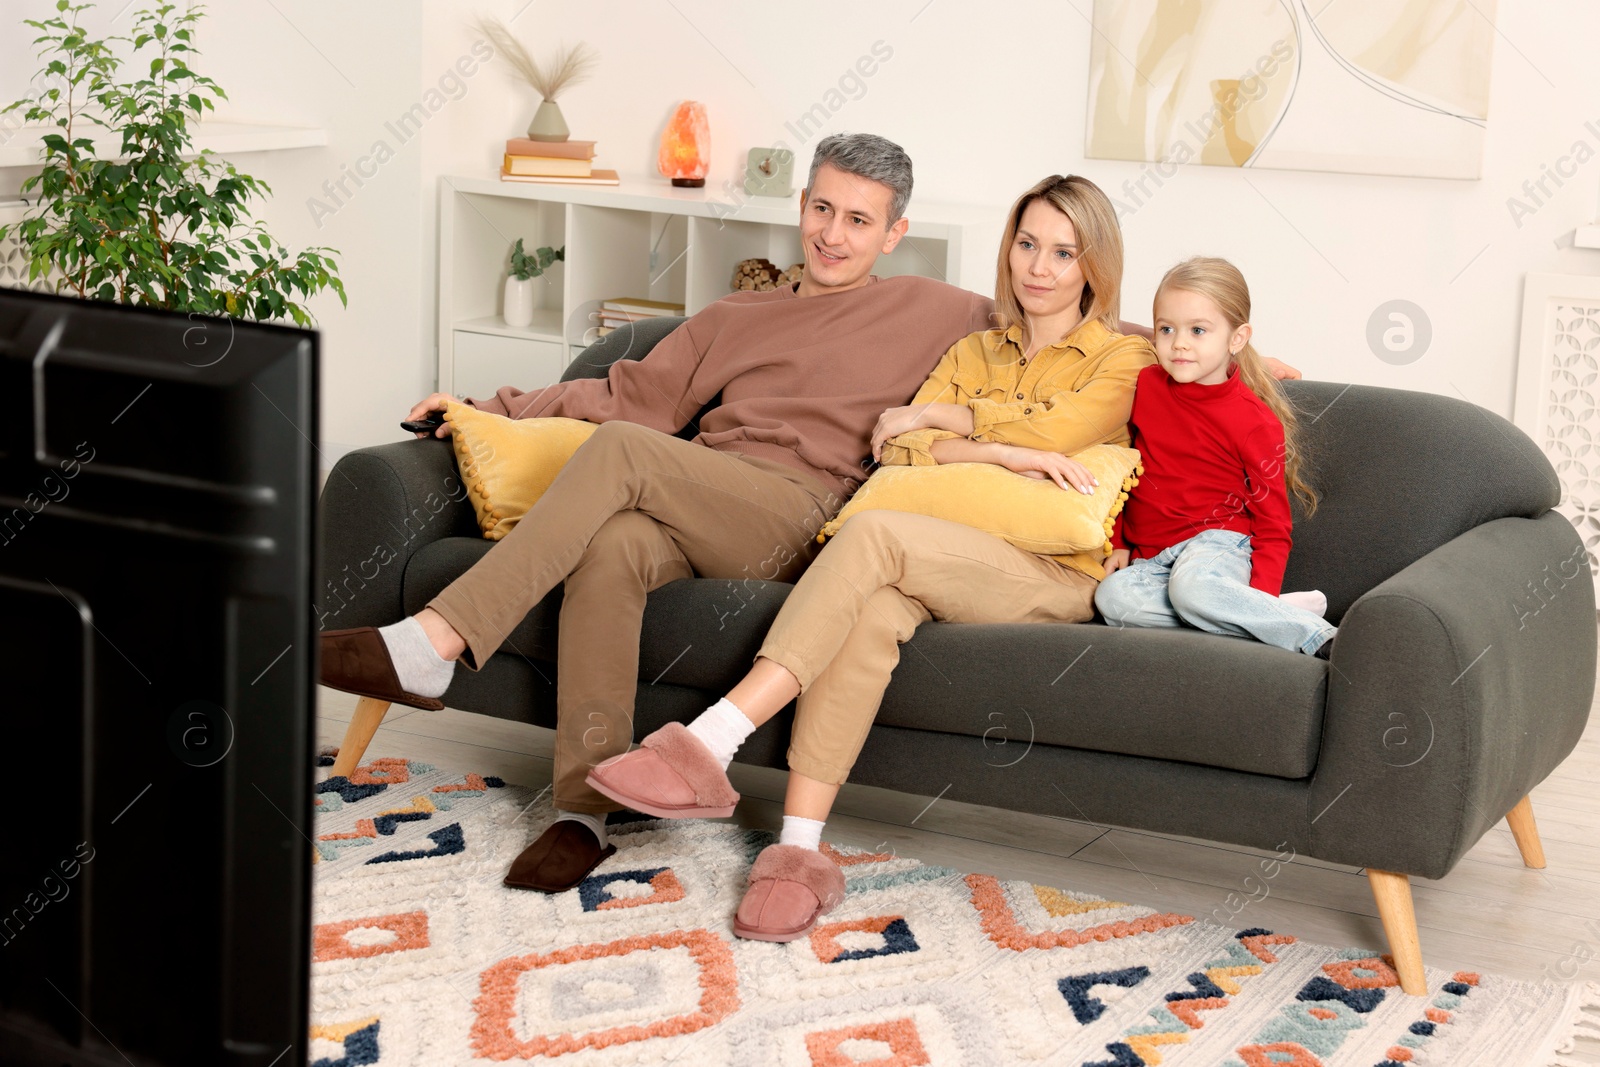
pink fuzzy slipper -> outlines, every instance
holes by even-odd
[[[819,918],[845,899],[845,878],[836,863],[820,852],[792,845],[774,844],[762,851],[749,871],[747,889],[734,919],[734,932],[738,937],[774,942],[788,942],[803,936],[812,930]]]
[[[670,723],[640,741],[642,747],[598,764],[586,777],[587,784],[604,795],[632,809],[661,818],[730,817],[739,799],[721,766],[709,749],[680,723]]]

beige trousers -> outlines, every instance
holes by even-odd
[[[1091,620],[1097,580],[1043,556],[1024,551],[991,534],[943,519],[884,511],[866,511],[851,517],[806,571],[785,602],[759,653],[788,669],[802,684],[788,757],[792,771],[831,785],[844,782],[862,747],[904,643],[922,622],[1082,622]]]
[[[842,503],[813,476],[774,461],[710,449],[637,424],[613,421],[601,424],[564,467],[545,494],[507,536],[429,603],[467,642],[462,662],[475,671],[493,655],[523,618],[557,583],[565,583],[559,626],[554,804],[565,811],[599,813],[620,807],[583,781],[593,765],[630,748],[641,626],[647,593],[671,581],[691,576],[793,581],[820,549],[814,536]]]

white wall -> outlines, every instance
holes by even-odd
[[[1523,276],[1529,271],[1600,272],[1600,252],[1570,248],[1570,232],[1600,216],[1600,69],[1592,55],[1600,34],[1600,6],[1580,0],[1500,0],[1483,179],[1471,182],[1188,166],[1124,219],[1127,258],[1123,315],[1146,322],[1155,283],[1166,266],[1194,253],[1225,255],[1251,280],[1260,348],[1301,367],[1308,377],[1461,394],[1503,415],[1511,411]],[[953,0],[729,6],[706,0],[675,0],[673,5],[606,0],[581,4],[536,0],[518,24],[556,39],[592,41],[603,53],[604,71],[594,83],[574,88],[564,106],[573,129],[598,138],[606,163],[640,170],[673,102],[687,97],[708,103],[716,162],[708,187],[737,174],[747,147],[794,137],[785,126],[820,101],[848,67],[880,40],[893,54],[833,116],[828,129],[880,132],[904,145],[915,160],[918,198],[1005,207],[1027,185],[1049,173],[1083,173],[1126,201],[1122,183],[1138,180],[1144,165],[1083,157],[1092,0],[983,4]],[[1413,364],[1397,366],[1378,360],[1365,341],[1368,317],[1379,305],[1398,297],[1420,304],[1433,324],[1432,346]],[[1518,229],[1505,202],[1582,139],[1597,156]]]
[[[433,113],[420,136],[403,145],[385,128],[471,49],[473,11],[499,14],[537,55],[561,41],[587,40],[602,53],[598,75],[562,99],[573,136],[600,141],[599,164],[638,174],[651,171],[660,130],[677,101],[697,98],[709,106],[715,159],[707,191],[738,175],[748,147],[786,141],[806,164],[819,131],[800,137],[791,125],[817,104],[835,109],[825,130],[874,130],[902,143],[917,162],[917,198],[1003,207],[1044,174],[1082,172],[1116,195],[1145,165],[1083,158],[1090,0],[979,5],[968,0],[737,6],[704,0],[492,0],[472,7],[447,0],[331,4],[276,0],[277,7],[217,3],[202,26],[200,70],[224,84],[237,117],[322,125],[333,133],[329,148],[239,158],[241,167],[273,183],[277,199],[257,212],[291,248],[318,242],[339,247],[351,306],[323,297],[314,306],[325,332],[324,452],[401,437],[395,421],[431,388],[438,175],[493,172],[502,138],[522,131],[536,102],[496,59],[463,80],[464,94]],[[1600,33],[1600,7],[1582,0],[1500,0],[1483,179],[1471,182],[1188,167],[1124,220],[1128,253],[1123,313],[1144,320],[1159,272],[1183,256],[1203,252],[1233,258],[1252,282],[1260,347],[1301,367],[1309,377],[1429,390],[1464,397],[1505,415],[1511,412],[1522,281],[1527,271],[1600,272],[1600,252],[1556,247],[1563,235],[1600,215],[1600,158],[1592,159],[1519,229],[1505,202],[1582,140],[1600,152],[1600,67],[1591,58]],[[1398,297],[1420,304],[1433,323],[1432,347],[1410,366],[1383,363],[1367,348],[1366,324],[1376,306]],[[304,202],[381,138],[396,155],[319,229]],[[20,93],[32,55],[10,32],[0,38],[0,98]],[[53,8],[46,0],[5,0],[0,17],[8,27]],[[840,78],[876,46],[880,60],[860,88]]]
[[[322,334],[321,450],[328,465],[350,447],[403,436],[396,423],[432,374],[432,346],[423,347],[423,215],[431,206],[419,179],[423,159],[419,137],[404,144],[384,126],[420,99],[423,38],[421,0],[328,4],[305,0],[277,0],[266,6],[229,0],[208,5],[197,29],[191,68],[217,82],[229,97],[216,105],[216,115],[239,120],[325,128],[331,137],[328,147],[233,155],[234,166],[272,186],[271,197],[251,202],[252,213],[293,253],[313,245],[334,246],[349,298],[347,309],[330,290],[309,302]],[[24,94],[39,63],[30,42],[37,34],[20,21],[55,16],[52,0],[0,0],[0,99],[7,103]],[[322,190],[323,182],[342,178],[341,164],[353,165],[381,137],[395,149],[394,156],[358,189],[348,178],[338,206]],[[117,17],[123,0],[107,0],[83,21],[93,36],[131,32],[133,8],[150,2],[137,0]],[[14,197],[30,169],[0,168],[0,199]],[[306,201],[313,196],[336,209],[317,223]],[[136,69],[125,63],[121,76],[132,80]]]
[[[424,303],[418,296],[426,262],[420,222],[429,205],[419,180],[423,154],[419,135],[403,141],[390,127],[421,98],[422,21],[420,0],[329,4],[306,0],[274,0],[274,5],[219,3],[209,8],[203,70],[220,83],[231,99],[216,109],[230,117],[326,128],[330,134],[328,147],[236,157],[235,165],[271,182],[275,199],[258,213],[291,251],[318,244],[337,248],[349,307],[329,291],[311,302],[322,333],[321,446],[326,467],[350,448],[404,436],[397,425],[431,367],[431,349],[423,346]],[[393,154],[359,185],[347,177],[381,140]],[[443,120],[433,115],[423,127]]]

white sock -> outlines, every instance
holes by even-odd
[[[796,846],[815,851],[819,850],[820,838],[825,822],[797,816],[784,815],[779,844]]]
[[[1284,593],[1280,595],[1279,599],[1319,616],[1325,616],[1327,609],[1327,601],[1325,596],[1321,591],[1315,590]]]
[[[724,697],[701,714],[687,726],[687,730],[707,746],[726,771],[738,748],[756,727],[737,706]]]
[[[603,849],[608,845],[608,839],[606,820],[607,816],[603,813],[597,814],[568,812],[557,809],[557,821],[567,820],[578,822],[590,829]]]
[[[442,658],[434,649],[425,631],[415,616],[409,616],[399,622],[379,628],[402,689],[419,696],[439,698],[447,691],[454,672],[456,662]]]

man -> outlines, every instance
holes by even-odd
[[[459,658],[479,670],[528,611],[558,583],[566,583],[560,617],[554,797],[559,819],[514,862],[505,884],[553,892],[574,887],[614,849],[606,840],[605,814],[619,806],[584,784],[590,767],[630,747],[642,615],[647,592],[684,577],[795,579],[816,550],[815,534],[859,484],[873,426],[884,409],[906,403],[950,344],[990,324],[991,300],[920,276],[879,279],[870,273],[878,256],[893,251],[906,232],[912,183],[911,161],[897,145],[873,135],[832,135],[818,143],[800,207],[805,273],[796,287],[732,294],[694,315],[640,360],[618,360],[604,379],[578,379],[527,392],[508,387],[472,406],[514,418],[561,415],[601,424],[517,527],[416,615],[390,626],[323,634],[323,685],[372,693],[412,706],[436,708]],[[723,403],[704,418],[692,443],[673,436],[719,391]],[[445,406],[446,394],[433,394],[411,410],[413,420]]]

